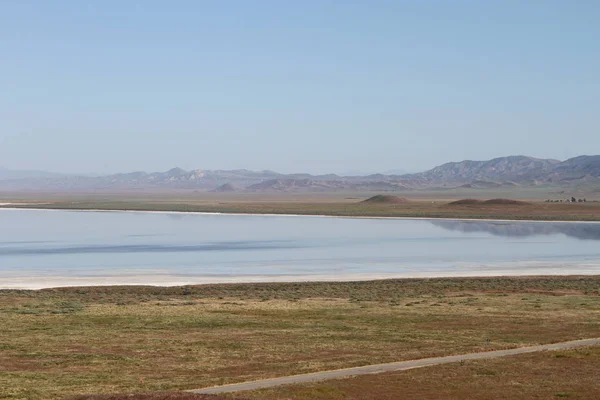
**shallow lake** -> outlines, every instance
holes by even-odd
[[[70,211],[0,209],[0,287],[40,287],[85,284],[165,284],[266,280],[339,280],[396,277],[547,274],[600,274],[600,223],[507,222],[439,220],[329,218],[325,217],[237,215],[171,213]]]

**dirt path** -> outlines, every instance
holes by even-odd
[[[551,344],[504,350],[474,353],[451,356],[430,358],[373,365],[305,374],[240,383],[193,390],[189,392],[204,394],[213,394],[243,391],[260,389],[283,385],[307,383],[332,379],[349,377],[358,375],[375,374],[385,372],[400,371],[422,367],[471,360],[495,358],[507,356],[541,351],[566,349],[591,345],[600,345],[600,338],[594,338]]]

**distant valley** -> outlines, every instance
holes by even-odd
[[[315,175],[302,173],[292,174],[283,174],[271,171],[229,170],[186,170],[175,168],[165,172],[150,173],[141,171],[100,176],[61,175],[35,171],[20,171],[0,170],[0,190],[13,192],[24,191],[37,191],[68,192],[81,191],[186,190],[202,192],[320,192],[343,191],[388,192],[413,190],[484,189],[530,187],[562,188],[571,190],[576,189],[594,193],[600,192],[600,155],[592,156],[580,156],[563,161],[522,156],[508,156],[485,161],[466,161],[446,163],[424,172],[411,174],[375,174],[363,176]]]

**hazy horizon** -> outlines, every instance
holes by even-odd
[[[310,172],[298,170],[286,171],[280,171],[268,168],[259,170],[247,168],[228,168],[224,169],[206,168],[201,167],[185,169],[177,165],[161,170],[154,169],[144,170],[140,169],[123,171],[110,171],[102,173],[70,171],[55,171],[40,169],[16,169],[0,165],[0,171],[25,172],[35,173],[36,172],[63,175],[100,176],[124,173],[142,172],[149,173],[160,173],[179,168],[189,171],[197,170],[206,171],[221,171],[244,170],[257,172],[268,171],[284,174],[307,173],[314,175],[320,175],[335,174],[341,176],[364,176],[377,174],[394,175],[406,175],[424,172],[447,163],[470,161],[486,161],[493,160],[470,159],[468,160],[452,160],[441,163],[422,170],[399,169],[387,170],[363,170],[355,169],[338,172],[334,171]],[[541,158],[525,155],[516,154],[498,157],[495,158],[501,158],[513,156],[523,156],[541,159]],[[582,156],[598,156],[594,154],[581,154],[575,157]],[[554,159],[561,162],[566,160]],[[542,159],[552,159],[548,157]]]
[[[0,87],[0,166],[14,170],[40,170],[61,173],[98,174],[138,171],[164,171],[177,166],[186,169],[229,169],[271,170],[283,173],[370,173],[397,170],[419,172],[450,161],[483,160],[512,154],[563,160],[600,149],[600,139],[596,105],[600,103],[600,47],[599,2],[525,1],[483,2],[462,1],[282,2],[271,0],[255,3],[238,1],[118,2],[85,3],[70,1],[43,2],[25,1],[0,3]]]

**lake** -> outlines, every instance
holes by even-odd
[[[485,221],[343,218],[304,216],[229,215],[215,214],[33,210],[0,209],[0,288],[36,288],[58,286],[104,284],[149,284],[168,285],[217,282],[260,281],[342,280],[403,277],[557,274],[600,274],[600,223],[515,222]]]

